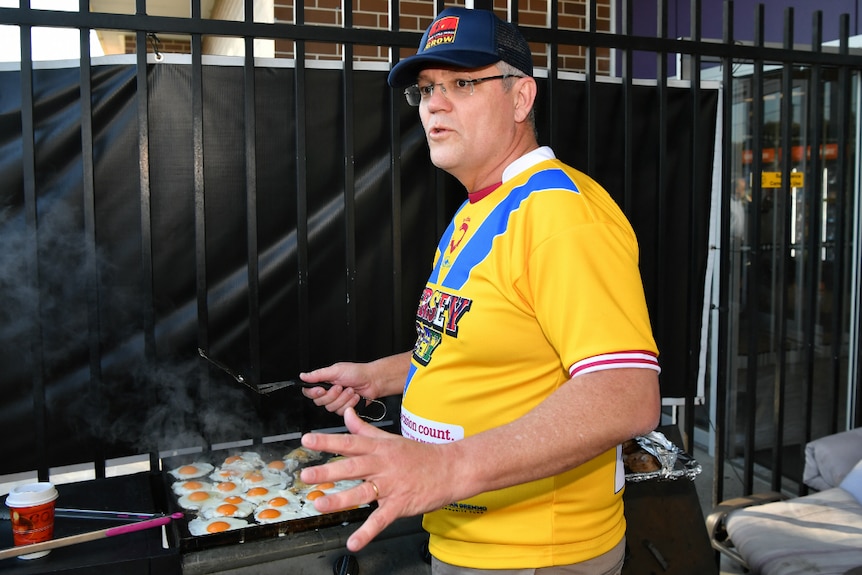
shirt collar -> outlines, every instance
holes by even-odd
[[[468,194],[469,203],[476,203],[490,194],[506,181],[514,177],[518,174],[543,161],[557,158],[550,147],[544,146],[531,151],[517,159],[505,168],[503,174],[502,181]]]
[[[543,146],[529,152],[516,160],[506,167],[503,173],[502,181],[504,182],[512,178],[527,169],[543,161],[550,159],[555,159],[556,157],[551,147]]]

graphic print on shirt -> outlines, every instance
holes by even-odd
[[[463,315],[471,308],[472,300],[427,287],[423,291],[417,314],[417,339],[414,349],[414,358],[422,365],[427,365],[433,352],[440,343],[444,333],[453,337],[457,337],[458,323]]]
[[[441,237],[438,247],[438,260],[420,299],[416,320],[417,338],[412,357],[423,367],[430,363],[433,354],[446,336],[458,338],[458,324],[473,304],[472,300],[456,295],[464,286],[474,268],[485,260],[491,251],[494,239],[506,231],[511,216],[531,194],[550,189],[565,189],[580,193],[574,183],[562,170],[548,170],[534,175],[526,184],[514,189],[495,207],[470,236],[470,217],[458,217],[470,200],[464,202]],[[437,289],[432,288],[433,283],[439,285]],[[409,376],[405,390],[409,385]]]

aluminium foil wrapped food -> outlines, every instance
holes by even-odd
[[[623,457],[626,468],[626,482],[636,482],[650,480],[673,480],[683,478],[693,480],[703,469],[697,461],[667,438],[662,432],[654,431],[642,436],[639,436],[624,446],[624,453]]]

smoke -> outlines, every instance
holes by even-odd
[[[0,392],[4,397],[0,430],[13,437],[12,431],[33,426],[33,380],[38,377],[44,383],[46,435],[50,458],[65,463],[90,460],[94,449],[115,456],[204,446],[217,442],[260,437],[260,421],[249,395],[228,377],[213,377],[195,351],[195,302],[185,302],[170,314],[157,353],[146,353],[144,344],[139,251],[110,246],[114,253],[88,243],[84,233],[81,210],[67,197],[75,193],[40,198],[38,229],[28,228],[21,206],[5,207],[0,212],[0,361]],[[4,445],[4,451],[23,452],[17,460],[25,463],[34,456],[25,446]]]
[[[96,407],[104,404],[106,409],[94,414],[92,409],[85,420],[91,433],[110,445],[128,445],[143,451],[162,451],[205,446],[215,442],[255,437],[259,432],[258,420],[253,407],[243,390],[224,382],[210,380],[196,359],[183,362],[161,362],[157,364],[138,363],[132,366],[122,385],[111,385],[112,381],[107,382],[101,391],[94,394],[98,399],[89,404]],[[76,410],[83,415],[85,410]]]

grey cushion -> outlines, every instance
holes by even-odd
[[[858,461],[862,460],[862,427],[817,439],[807,443],[805,450],[805,464],[803,476],[803,482],[814,489],[823,490],[837,487]]]
[[[736,510],[729,515],[726,526],[730,538],[753,572],[763,575],[798,575],[814,573],[830,575],[842,575],[851,569],[862,565],[862,506],[847,490],[837,487],[803,497]]]

